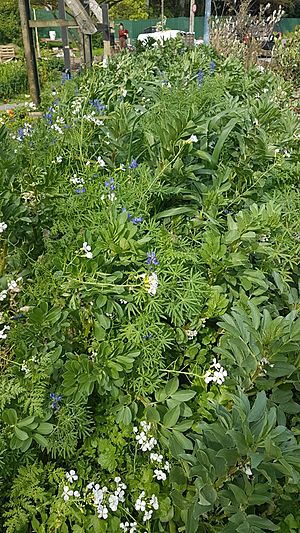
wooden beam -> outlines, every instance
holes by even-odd
[[[29,27],[32,28],[38,28],[59,27],[78,27],[78,24],[73,20],[55,19],[51,19],[46,21],[44,20],[29,20]]]
[[[31,97],[33,101],[38,106],[40,102],[40,88],[37,64],[35,50],[34,42],[33,33],[29,26],[30,12],[30,4],[29,0],[19,0],[19,8],[23,40],[27,71],[28,80]]]
[[[61,29],[61,33],[63,46],[64,60],[64,64],[65,70],[67,70],[71,71],[70,49],[69,44],[68,31],[67,27],[62,26]],[[66,18],[65,5],[64,0],[58,0],[58,5],[59,15],[62,19],[66,20]]]
[[[71,11],[76,21],[80,28],[81,32],[88,35],[92,35],[98,31],[94,24],[92,20],[79,0],[65,0],[66,5]]]

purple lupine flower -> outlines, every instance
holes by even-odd
[[[54,411],[58,411],[60,408],[59,403],[62,399],[62,395],[57,395],[54,393],[50,393],[50,397],[53,401],[51,405],[51,407]]]
[[[197,77],[197,81],[199,86],[201,86],[204,80],[204,73],[202,69],[198,72]]]
[[[49,124],[52,125],[53,123],[53,114],[50,110],[52,108],[49,108],[48,114],[47,112],[44,116],[44,117]]]
[[[106,108],[106,106],[100,103],[99,99],[95,99],[93,100],[89,100],[89,103],[99,112],[97,113],[102,113]]]
[[[114,183],[114,178],[110,178],[110,179],[105,181],[104,183],[105,187],[109,187],[111,191],[113,191],[117,188],[116,187]]]
[[[22,127],[18,128],[18,139],[19,141],[23,141],[24,139],[24,131]]]
[[[130,164],[129,167],[129,169],[134,169],[138,167],[139,166],[136,160],[134,159],[133,159]]]
[[[150,251],[152,252],[147,252],[147,257],[146,264],[151,265],[159,265],[159,261],[157,260],[156,255],[154,251]]]

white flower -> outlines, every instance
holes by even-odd
[[[83,249],[87,258],[89,259],[93,258],[93,253],[91,251],[91,246],[86,242],[84,242],[82,246]]]
[[[149,504],[154,508],[152,509],[158,510],[159,508],[158,500],[156,496],[153,493],[152,496],[149,502]]]
[[[195,143],[198,142],[198,137],[195,135],[191,135],[191,138],[190,136],[189,140],[191,143]]]
[[[245,465],[244,470],[245,474],[249,477],[251,477],[253,474],[251,469],[249,465]]]
[[[152,296],[154,296],[156,294],[158,286],[158,277],[156,273],[154,271],[149,277],[149,282],[150,286],[148,290],[148,293]]]
[[[86,164],[86,166],[89,166],[91,164],[90,161],[87,161]]]
[[[163,459],[163,455],[155,453],[151,453],[150,456],[150,460],[155,462],[162,463]]]
[[[113,192],[109,193],[108,194],[108,199],[113,202],[114,201],[116,200],[116,194]]]
[[[147,511],[146,511],[143,517],[143,520],[144,522],[150,520],[153,514],[153,511],[151,510]]]
[[[59,163],[61,163],[63,159],[62,156],[57,156],[56,158],[56,162]]]
[[[64,500],[64,501],[68,501],[70,496],[73,496],[73,492],[71,489],[70,491],[68,486],[64,486],[64,490],[63,491],[62,496]]]
[[[74,491],[74,496],[76,497],[80,497],[80,495],[79,491]]]
[[[145,492],[143,491],[138,498],[135,503],[135,508],[137,511],[141,511],[144,512],[146,508],[146,501],[142,498],[145,496]]]
[[[7,228],[8,227],[6,223],[5,222],[1,222],[0,225],[0,233],[3,233]]]
[[[126,98],[126,97],[128,93],[128,92],[125,88],[122,92],[122,97],[125,98]]]
[[[2,329],[1,331],[0,329],[0,339],[1,339],[5,340],[7,337],[7,333],[5,333],[5,332],[10,330],[10,326],[4,325]]]
[[[22,371],[26,374],[24,375],[28,375],[30,372],[30,370],[27,365],[25,360],[24,359],[21,367],[21,371]]]
[[[108,517],[108,510],[106,506],[102,506],[101,503],[98,507],[98,517],[100,518],[107,519]]]
[[[157,479],[158,480],[163,480],[163,481],[167,479],[167,477],[166,473],[161,470],[156,469],[155,468],[153,477]]]
[[[129,533],[135,533],[137,530],[137,524],[136,522],[132,522],[131,524],[130,522],[130,528]]]
[[[7,290],[13,292],[18,292],[18,290],[19,290],[17,281],[13,280],[8,284],[8,286]]]
[[[86,488],[89,490],[91,490],[93,488],[94,484],[93,482],[92,482],[88,484]]]
[[[0,297],[0,301],[2,301],[6,299],[7,295],[7,290],[3,290],[2,292],[1,290]]]
[[[76,174],[74,174],[71,179],[71,182],[75,185],[84,185],[85,183],[84,179],[82,178],[78,178]]]
[[[107,167],[106,166],[106,164],[104,160],[99,156],[97,159],[98,164],[103,168]]]
[[[165,471],[170,472],[170,464],[167,460],[164,465],[164,470],[167,470]]]
[[[212,369],[208,370],[205,374],[204,379],[205,383],[215,382],[216,383],[220,385],[224,383],[225,379],[228,375],[226,370],[219,364],[221,363],[217,363],[216,359],[214,357],[212,365]]]
[[[188,340],[192,340],[196,337],[198,333],[197,330],[186,330],[186,333]]]
[[[78,476],[77,476],[75,471],[73,470],[71,470],[65,474],[65,476],[69,482],[70,484],[71,482],[72,485],[73,481],[77,481],[78,480]]]
[[[112,494],[112,495],[109,496],[109,506],[110,508],[113,512],[117,511],[119,502],[119,500],[118,496]]]
[[[121,522],[120,525],[120,529],[125,532],[127,532],[129,527],[129,522],[124,522],[126,523]]]

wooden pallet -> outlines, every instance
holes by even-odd
[[[17,57],[16,48],[14,45],[1,45],[0,48],[0,63],[10,61],[16,58]]]

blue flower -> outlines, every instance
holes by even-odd
[[[53,113],[49,111],[49,112],[44,115],[44,117],[49,124],[52,125],[53,123]]]
[[[155,252],[151,251],[153,252],[147,252],[147,257],[146,264],[151,265],[159,265],[159,261],[157,260]]]
[[[50,393],[50,399],[54,400],[53,401],[51,405],[51,407],[54,411],[58,411],[60,407],[59,404],[59,403],[62,399],[62,395],[57,395],[54,393]]]
[[[110,179],[105,181],[104,183],[105,187],[109,187],[111,191],[113,191],[117,188],[116,187],[114,183],[114,178],[110,178]]]
[[[75,190],[76,194],[82,194],[86,192],[86,188],[84,187],[82,188],[78,188]]]
[[[89,103],[100,113],[102,113],[106,108],[106,106],[102,104],[101,103],[98,99],[93,99],[95,100],[89,100]]]
[[[139,166],[136,160],[134,159],[133,159],[129,166],[129,169],[134,169],[138,167]]]
[[[216,64],[214,60],[211,60],[210,62],[210,66],[211,74],[213,74],[215,70],[216,66]]]
[[[19,128],[18,129],[18,140],[23,141],[24,139],[24,131],[22,127],[21,127]]]
[[[136,225],[143,222],[144,218],[143,220],[143,217],[134,217],[136,218],[132,218],[131,222]]]
[[[199,86],[201,86],[203,82],[204,78],[204,73],[202,69],[198,72],[197,77],[197,81]]]

